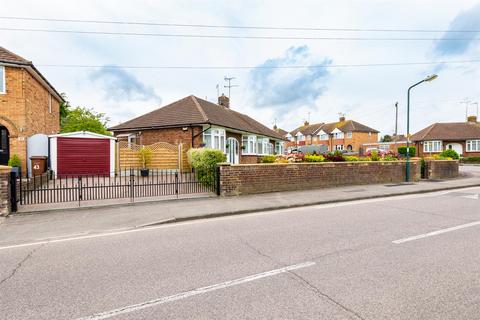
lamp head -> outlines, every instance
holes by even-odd
[[[434,74],[432,75],[431,75],[425,78],[424,81],[429,82],[434,80],[439,76],[435,74]]]

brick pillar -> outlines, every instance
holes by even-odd
[[[0,166],[0,216],[7,216],[9,215],[11,210],[10,197],[10,187],[9,183],[10,181],[10,177],[11,167],[5,166]]]

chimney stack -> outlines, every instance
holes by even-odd
[[[304,123],[304,126],[308,126],[309,124],[308,120],[307,122],[306,120]]]
[[[230,106],[230,103],[229,98],[222,93],[223,94],[219,97],[218,98],[218,104],[227,108],[231,107]]]
[[[340,122],[344,122],[346,120],[345,116],[340,116],[339,120]]]
[[[472,123],[477,123],[477,116],[468,116],[467,121],[467,122]]]

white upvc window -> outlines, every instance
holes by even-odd
[[[280,141],[276,141],[275,144],[275,153],[280,155],[284,153],[284,143]]]
[[[299,131],[296,135],[296,138],[297,142],[300,141],[305,141],[305,136],[300,132]]]
[[[480,152],[480,140],[467,140],[466,144],[467,152]]]
[[[203,141],[206,147],[209,148],[220,150],[224,152],[226,152],[225,148],[226,144],[226,134],[224,129],[215,128],[211,128],[203,133]]]
[[[335,151],[342,151],[344,150],[344,146],[342,145],[335,145],[334,148]]]
[[[442,141],[425,141],[423,145],[423,148],[424,152],[429,152],[427,153],[434,152],[442,152]]]
[[[0,94],[5,94],[6,92],[6,73],[5,68],[4,66],[0,66]]]
[[[333,133],[333,138],[336,139],[343,139],[344,137],[344,133],[342,132],[337,132]]]
[[[252,155],[257,154],[257,138],[255,135],[251,135],[245,136],[246,135],[242,136],[243,154],[248,154]]]
[[[270,144],[268,138],[258,138],[257,141],[257,148],[258,154],[263,155],[273,154],[273,145]],[[269,145],[271,145],[271,149],[270,147]]]
[[[347,132],[347,138],[351,139],[353,135],[354,134],[350,131],[351,132]]]
[[[326,141],[329,140],[329,135],[327,134],[321,134],[320,136],[320,140]]]

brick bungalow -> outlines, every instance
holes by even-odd
[[[0,46],[0,165],[6,165],[10,157],[15,154],[19,156],[22,162],[22,168],[25,173],[27,161],[27,139],[36,134],[57,134],[60,130],[60,105],[63,101],[61,96],[39,71],[35,67],[33,63],[5,49]]]
[[[477,120],[477,116],[469,116],[466,122],[450,123],[435,123],[421,130],[413,135],[411,139],[415,144],[417,148],[417,153],[419,157],[434,155],[448,149],[453,149],[460,155],[464,157],[476,157],[480,156],[480,124]]]
[[[306,121],[303,126],[297,128],[290,132],[286,137],[289,141],[288,146],[317,145],[323,145],[327,151],[345,150],[353,152],[359,152],[363,144],[368,143],[373,143],[378,141],[378,135],[379,131],[352,120],[346,120],[345,117],[340,117],[338,122],[310,124]]]
[[[218,104],[213,103],[191,95],[156,110],[108,129],[117,137],[143,145],[148,145],[160,142],[167,142],[173,144],[184,144],[188,149],[194,147],[207,147],[222,150],[227,156],[227,161],[231,163],[258,163],[262,156],[277,153],[283,153],[284,140],[281,134],[265,126],[248,116],[231,109],[228,97],[222,95],[218,100]]]
[[[365,143],[363,144],[362,149],[363,152],[367,152],[375,150],[382,152],[391,152],[398,153],[398,148],[401,147],[406,147],[407,141],[407,139],[405,135],[393,135],[392,137],[392,141],[387,142],[383,142]]]

